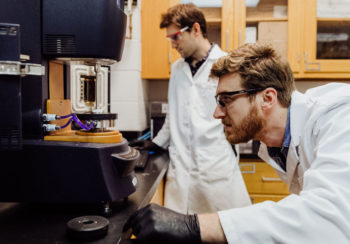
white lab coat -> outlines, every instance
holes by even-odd
[[[238,164],[238,159],[235,155],[230,144],[226,141],[221,121],[213,118],[213,113],[216,107],[215,96],[218,81],[208,77],[213,63],[220,57],[226,54],[215,44],[207,58],[193,78],[188,64],[181,58],[172,65],[168,94],[168,112],[165,123],[153,142],[164,148],[169,147],[170,160],[165,189],[165,206],[182,213],[193,213],[214,212],[221,210],[250,205],[250,200]]]
[[[253,206],[236,210],[220,211],[219,215],[228,243],[291,243],[295,244],[326,243],[350,243],[350,86],[346,84],[331,84],[309,90],[305,95],[298,92],[293,93],[290,114],[291,143],[287,157],[287,174],[268,156],[266,145],[262,145],[259,152],[259,156],[275,168],[282,180],[287,183],[292,194],[277,203],[269,201],[253,205]]]

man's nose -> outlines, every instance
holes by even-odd
[[[224,118],[226,113],[225,112],[225,108],[218,104],[216,107],[216,108],[213,115],[215,119],[220,119]]]
[[[177,42],[173,40],[171,40],[171,44],[172,48],[176,48],[177,46]]]

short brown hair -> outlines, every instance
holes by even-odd
[[[174,24],[181,29],[188,26],[190,29],[193,25],[193,24],[197,22],[200,26],[200,27],[203,37],[207,38],[207,34],[206,21],[204,15],[198,7],[191,3],[192,4],[179,4],[172,7],[168,9],[168,11],[164,14],[162,14],[160,26],[160,28],[165,28],[172,24]]]
[[[270,45],[259,43],[253,44],[246,44],[229,53],[228,55],[221,58],[212,66],[211,73],[211,77],[220,77],[229,73],[237,73],[240,75],[242,84],[241,84],[244,89],[274,87],[277,91],[278,99],[282,106],[289,107],[291,100],[291,95],[295,88],[294,78],[293,73],[288,63],[282,59]]]

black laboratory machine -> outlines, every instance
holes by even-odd
[[[0,202],[61,203],[108,203],[120,201],[135,191],[137,180],[133,171],[135,161],[139,156],[139,152],[129,147],[127,142],[113,124],[118,115],[109,112],[110,65],[121,60],[126,29],[126,16],[124,12],[124,0],[2,0],[0,13]],[[73,86],[76,92],[75,101],[84,106],[83,110],[73,113],[71,100]],[[81,71],[71,70],[75,63],[80,67],[86,67]],[[100,82],[108,81],[102,88]]]

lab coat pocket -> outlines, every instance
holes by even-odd
[[[236,158],[234,156],[231,148],[225,144],[221,144],[223,145],[218,145],[199,149],[197,155],[198,170],[201,177],[203,181],[210,183],[228,179],[231,175],[232,176],[236,167],[235,167],[238,163]]]
[[[217,87],[217,83],[209,81],[207,82],[198,84],[198,97],[197,101],[199,106],[200,106],[199,111],[204,118],[214,119],[213,118],[213,114],[215,110],[216,106],[215,96]]]

